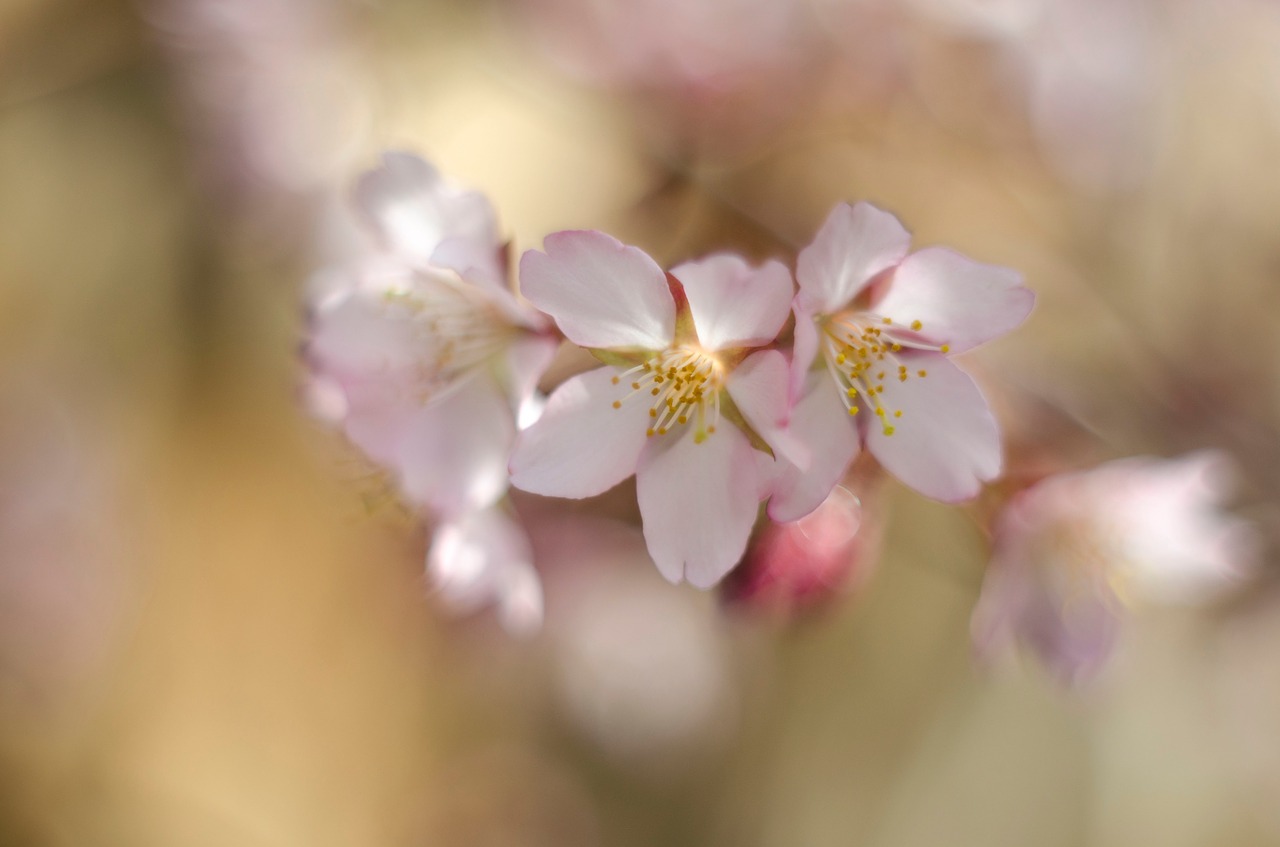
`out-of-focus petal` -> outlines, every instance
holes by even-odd
[[[931,247],[917,252],[904,259],[895,271],[887,293],[873,308],[875,312],[890,318],[900,326],[911,326],[915,320],[920,322],[919,335],[937,345],[948,344],[952,353],[959,353],[1004,334],[1021,324],[1031,312],[1035,300],[1033,292],[1022,286],[1022,275],[1011,269],[977,262],[947,248]]]
[[[863,201],[853,205],[842,203],[833,209],[810,245],[801,250],[797,260],[796,280],[807,309],[817,313],[835,312],[847,306],[876,275],[901,261],[909,251],[910,235],[894,216]]]
[[[534,567],[531,546],[525,531],[500,505],[467,514],[438,527],[427,555],[427,570],[429,578],[447,604],[464,614],[490,604],[496,605],[499,618],[506,630],[516,636],[529,636],[540,628],[543,617],[543,599],[541,582]]]
[[[904,383],[893,379],[883,382],[884,392],[877,396],[886,411],[885,422],[893,427],[893,435],[885,435],[885,427],[864,408],[867,447],[883,466],[903,482],[926,496],[950,503],[968,499],[979,493],[982,483],[999,475],[1002,465],[999,429],[985,399],[972,378],[942,355],[906,351],[898,356],[912,376]],[[918,377],[918,371],[926,371],[927,377]],[[893,417],[896,411],[902,411],[901,417]]]
[[[809,448],[787,430],[790,415],[789,390],[789,369],[785,356],[777,350],[763,350],[750,355],[731,373],[725,387],[734,403],[750,425],[778,455],[791,464],[807,468],[811,458]]]
[[[513,402],[513,409],[518,411],[535,392],[539,380],[551,362],[560,344],[555,338],[543,336],[524,336],[513,342],[504,350],[503,355],[509,394]]]
[[[647,405],[625,403],[618,410],[612,406],[614,399],[626,394],[612,381],[616,369],[604,367],[570,378],[553,392],[540,419],[521,433],[510,461],[511,482],[517,488],[543,495],[573,498],[582,498],[603,493],[635,472],[650,422]]]
[[[1071,579],[1072,575],[1047,569],[1016,541],[1012,548],[999,548],[988,570],[970,626],[977,656],[987,663],[1012,650],[1015,642],[1024,644],[1057,679],[1068,685],[1081,685],[1093,679],[1109,659],[1118,638],[1121,622],[1119,606],[1088,586],[1086,579]]]
[[[760,346],[772,342],[787,319],[794,291],[790,272],[780,262],[770,261],[755,269],[740,257],[732,254],[718,254],[677,266],[671,272],[683,285],[701,345],[708,350]]]
[[[424,262],[432,261],[443,243],[450,242],[454,269],[461,271],[466,267],[455,267],[456,263],[481,263],[491,272],[498,245],[495,214],[487,198],[479,192],[458,190],[445,182],[434,166],[414,154],[397,151],[383,153],[379,166],[363,174],[357,182],[354,194],[357,207],[374,228],[375,232],[390,250]]]
[[[520,289],[528,300],[551,316],[567,338],[577,345],[590,348],[624,348],[663,349],[673,341],[676,308],[664,272],[646,253],[597,231],[566,231],[551,234],[544,239],[544,252],[529,250],[520,260]]]
[[[476,375],[413,414],[404,427],[394,466],[399,472],[404,493],[410,500],[426,505],[448,517],[492,505],[507,489],[507,463],[515,433],[514,415],[505,393],[486,375]]]
[[[660,572],[671,582],[687,581],[698,588],[709,588],[721,579],[741,559],[756,516],[759,499],[754,450],[738,428],[726,425],[700,443],[696,443],[691,426],[670,444],[665,437],[654,438],[641,456],[637,473],[637,495],[647,547]]]
[[[825,372],[812,372],[805,384],[805,390],[791,414],[790,433],[809,448],[814,460],[803,470],[792,463],[780,462],[768,511],[770,518],[779,522],[795,521],[816,509],[827,497],[842,477],[858,452],[859,440],[855,426],[838,396],[830,378]]]

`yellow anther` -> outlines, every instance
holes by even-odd
[[[901,410],[895,410],[894,412],[894,416],[895,418],[899,418],[903,415]]]
[[[885,325],[891,325],[893,320],[889,317],[884,317],[882,320]]]
[[[940,350],[944,355],[950,352],[951,348],[949,344],[945,344],[941,346]]]
[[[901,352],[902,348],[901,344],[894,342],[891,347],[893,352]]]
[[[859,410],[858,406],[855,405],[848,408],[848,414],[852,416],[858,414]]]
[[[895,427],[891,425],[886,425],[883,429],[884,435],[888,436],[892,436],[895,431]]]
[[[620,409],[622,405],[621,400],[614,400],[612,404],[614,409]]]
[[[923,369],[922,369],[918,371],[917,372],[918,376],[923,378],[927,376],[927,371]]]
[[[648,428],[646,431],[646,436],[649,437],[653,437],[655,434],[655,430],[652,428]]]
[[[875,413],[877,417],[883,418],[885,415],[885,411],[883,407],[875,407]]]
[[[620,381],[620,377],[615,375],[616,376],[613,376],[611,380],[612,384],[617,385]]]
[[[911,329],[915,331],[919,331],[923,325],[920,320],[914,320],[911,325]]]
[[[880,371],[877,375],[878,379],[882,380],[885,378],[886,374],[884,371]]]
[[[652,418],[657,418],[658,413],[656,408],[649,408],[649,416]]]
[[[905,382],[908,378],[908,374],[904,372],[900,372],[898,376],[900,382]]]
[[[656,396],[660,393],[659,389],[655,387],[650,392],[652,396]]]
[[[855,398],[858,392],[855,388],[851,387],[846,390],[847,396],[851,398]]]
[[[686,415],[680,415],[677,419],[680,424],[685,424],[689,421]]]

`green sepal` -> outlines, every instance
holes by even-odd
[[[720,403],[720,414],[722,418],[726,419],[740,428],[747,437],[752,447],[767,454],[772,458],[776,458],[772,449],[758,433],[751,427],[726,391],[722,393]]]

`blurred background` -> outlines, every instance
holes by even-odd
[[[487,192],[518,250],[561,228],[601,228],[671,264],[719,248],[791,261],[836,201],[866,199],[899,215],[920,245],[941,243],[1023,272],[1040,299],[1028,325],[964,360],[999,409],[1012,475],[1216,447],[1241,466],[1236,512],[1253,520],[1274,552],[1280,518],[1280,5],[1270,0],[464,0],[4,0],[0,7],[0,843],[7,845],[582,845],[1280,845],[1280,587],[1268,562],[1248,585],[1206,608],[1136,610],[1111,669],[1088,690],[1067,692],[1031,662],[986,671],[973,664],[967,632],[989,549],[975,511],[933,504],[889,481],[862,495],[868,543],[852,548],[841,587],[796,615],[664,583],[647,559],[626,494],[577,505],[521,498],[547,588],[547,627],[532,640],[511,640],[486,613],[457,620],[423,586],[424,528],[379,477],[302,409],[297,351],[308,275],[343,248],[337,225],[351,179],[386,147],[419,150],[454,180]]]

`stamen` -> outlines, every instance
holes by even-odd
[[[673,426],[695,423],[695,442],[701,443],[709,433],[713,433],[719,418],[720,392],[723,386],[723,366],[709,353],[693,346],[678,346],[664,351],[612,379],[613,385],[632,375],[637,375],[630,394],[613,402],[613,408],[618,409],[635,394],[647,388],[652,401],[648,413],[652,423],[646,432],[649,437],[667,434]]]

